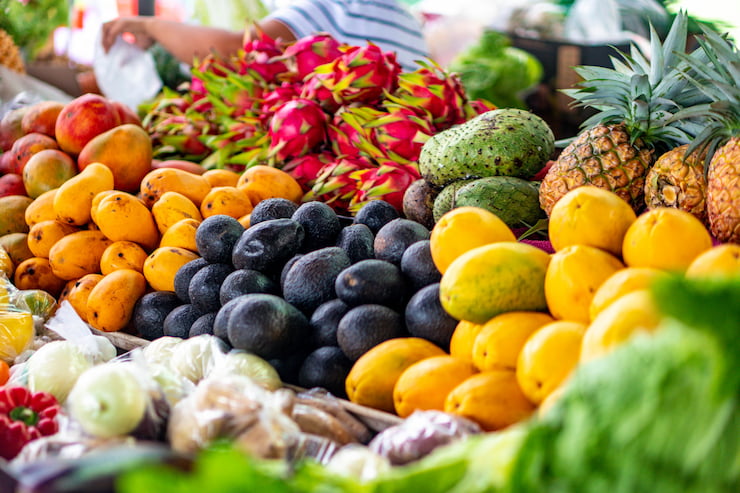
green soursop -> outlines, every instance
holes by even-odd
[[[471,206],[483,208],[493,213],[506,223],[511,228],[532,226],[540,219],[544,219],[546,215],[539,205],[538,183],[509,176],[493,176],[474,180],[465,184],[457,189],[454,198],[455,207]]]
[[[447,212],[456,207],[455,197],[458,190],[463,186],[475,180],[476,179],[463,179],[465,180],[454,181],[443,188],[437,195],[434,201],[433,208],[433,217],[435,223]]]
[[[460,179],[496,176],[511,176],[527,179],[531,178],[543,167],[554,151],[554,136],[548,124],[538,116],[528,111],[510,108],[504,108],[483,113],[468,121],[439,133],[430,138],[423,146],[419,158],[419,168],[423,177],[438,188]]]

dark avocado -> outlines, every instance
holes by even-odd
[[[279,288],[275,282],[270,278],[258,271],[249,269],[237,269],[230,273],[223,281],[220,288],[219,295],[221,306],[240,295],[252,293],[258,293],[279,294]]]
[[[207,260],[202,257],[190,261],[181,266],[176,273],[174,279],[174,289],[181,302],[186,303],[190,303],[191,301],[188,292],[192,277],[202,268],[209,264]]]
[[[406,218],[418,222],[431,230],[435,223],[433,211],[434,205],[434,201],[439,193],[439,190],[426,180],[422,178],[412,183],[406,190],[403,197],[403,213]]]
[[[280,276],[280,293],[284,289],[285,279],[289,270],[298,259],[305,254],[299,253],[290,258],[284,265],[281,271]]]
[[[153,340],[163,336],[163,323],[168,314],[174,309],[183,303],[173,291],[155,291],[146,294],[137,300],[133,311],[132,322],[135,329],[142,338],[149,340]]]
[[[412,336],[423,338],[435,343],[448,352],[450,340],[458,322],[445,311],[440,302],[439,295],[439,282],[424,287],[411,297],[406,307],[404,315],[407,329]]]
[[[207,313],[212,311],[216,311],[221,307],[220,294],[221,287],[224,281],[234,270],[231,264],[212,263],[206,266],[197,271],[191,279],[188,291],[188,295],[191,302],[201,313]]]
[[[351,265],[350,261],[345,252],[337,247],[326,247],[305,254],[294,263],[285,276],[283,291],[283,296],[287,302],[291,304],[308,316],[321,304],[336,297],[334,285],[336,279],[340,272]]]
[[[237,219],[226,215],[221,214],[208,217],[201,222],[196,231],[196,246],[200,255],[210,263],[230,263],[233,248],[235,244],[245,230],[244,226],[239,223]]]
[[[348,311],[340,321],[337,332],[338,345],[351,361],[355,361],[369,350],[385,340],[398,337],[403,337],[406,333],[404,325],[403,316],[394,310],[385,306],[374,304],[356,306]]]
[[[324,388],[337,397],[346,398],[345,380],[352,367],[352,362],[338,346],[325,346],[317,349],[307,355],[299,371],[298,378],[298,384],[305,388]]]
[[[362,260],[374,258],[374,235],[367,225],[359,223],[344,227],[340,232],[337,239],[336,245],[345,251],[353,264]]]
[[[292,219],[302,225],[305,232],[305,237],[301,251],[308,252],[321,248],[335,245],[338,234],[342,228],[338,217],[336,213],[330,206],[323,202],[317,201],[310,201],[300,205],[292,216]]]
[[[400,217],[399,212],[389,203],[383,200],[372,200],[365,204],[356,214],[354,220],[354,224],[364,224],[368,226],[373,234],[376,234],[383,226],[391,221]]]
[[[399,218],[388,223],[377,232],[374,242],[374,249],[376,258],[394,263],[399,266],[403,254],[408,247],[417,241],[428,240],[430,237],[430,230],[424,226],[414,221],[403,218]]]
[[[200,316],[191,326],[188,337],[192,337],[205,334],[213,335],[213,331],[214,323],[217,313],[218,312],[210,312]]]
[[[213,334],[217,337],[225,342],[229,343],[228,334],[228,320],[233,310],[238,304],[241,297],[237,297],[222,305],[218,311],[213,323]]]
[[[367,259],[356,263],[341,271],[337,277],[335,283],[336,296],[351,307],[367,304],[377,304],[399,309],[405,305],[406,292],[407,288],[400,268],[391,262],[377,259]]]
[[[303,243],[305,235],[303,226],[292,219],[283,218],[264,221],[246,229],[235,245],[232,254],[232,264],[237,269],[250,269],[259,271],[271,277],[279,274],[285,262],[297,253]]]
[[[441,274],[432,259],[430,245],[430,240],[423,240],[410,245],[402,255],[400,268],[413,292],[415,292],[430,284],[441,282]]]
[[[274,295],[260,294],[248,294],[238,298],[238,302],[228,318],[227,327],[228,338],[232,347],[253,353],[265,359],[279,358],[287,356],[298,347],[307,345],[310,335],[310,329],[308,320],[304,314],[282,298]]]
[[[203,313],[199,311],[191,304],[182,304],[171,311],[164,320],[163,325],[163,335],[168,336],[184,338],[188,338],[191,326]]]
[[[290,218],[299,206],[292,201],[284,198],[267,198],[257,203],[250,214],[250,227],[254,225],[267,220],[285,218]]]
[[[344,315],[349,311],[350,307],[340,299],[336,298],[323,303],[317,307],[312,314],[309,321],[312,331],[312,339],[315,347],[330,346],[337,346],[337,331],[339,322]]]

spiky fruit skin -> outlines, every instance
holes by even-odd
[[[542,181],[539,193],[540,207],[549,215],[555,203],[569,191],[587,184],[593,185],[613,192],[629,203],[637,213],[644,207],[644,188],[646,174],[653,162],[653,150],[645,146],[640,138],[630,144],[630,136],[623,124],[615,125],[598,125],[581,132],[561,153]]]
[[[645,205],[650,209],[660,207],[673,207],[690,213],[706,224],[706,206],[705,202],[706,186],[706,179],[704,175],[703,157],[698,156],[695,152],[684,158],[688,145],[686,144],[675,148],[659,156],[647,174],[645,186]]]
[[[707,214],[711,232],[720,242],[727,242],[740,243],[740,136],[734,136],[727,143],[716,151],[709,165],[706,199]]]
[[[282,104],[276,109],[271,121],[269,133],[271,141],[269,150],[281,161],[291,157],[298,157],[306,154],[313,148],[326,139],[326,116],[319,104],[311,100],[303,99],[295,99]]]

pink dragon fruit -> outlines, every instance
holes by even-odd
[[[435,127],[436,131],[441,131],[457,124],[462,123],[468,119],[465,112],[467,96],[457,74],[445,72],[439,65],[434,64],[430,65],[422,64],[422,67],[414,71],[400,74],[398,78],[398,89],[388,97],[393,102],[409,108],[417,112],[424,118],[426,112],[431,115],[431,120]]]
[[[347,48],[345,52],[332,63],[320,66],[315,69],[317,74],[328,74],[328,76],[317,78],[330,91],[335,101],[341,105],[355,103],[376,104],[386,92],[392,92],[396,87],[398,77],[402,70],[396,59],[395,52],[384,52],[376,45],[369,43],[365,46],[352,46]]]
[[[382,113],[379,117],[368,123],[367,128],[373,131],[373,141],[377,143],[382,155],[372,155],[376,158],[386,157],[398,162],[417,160],[424,144],[436,132],[430,121],[421,117],[411,109],[399,107],[386,113]]]
[[[303,82],[300,97],[318,102],[327,113],[332,114],[336,112],[341,106],[340,102],[335,99],[329,87],[329,80],[333,75],[329,73],[313,73],[306,78]]]
[[[403,209],[403,197],[406,190],[413,182],[419,179],[421,175],[415,165],[400,165],[393,161],[387,160],[381,162],[379,166],[369,169],[362,170],[354,173],[353,178],[357,179],[359,183],[357,192],[352,198],[348,207],[350,213],[356,213],[368,201],[381,199],[390,203],[401,213]]]
[[[314,185],[304,196],[304,201],[319,200],[329,204],[338,214],[349,213],[349,206],[359,190],[358,175],[366,170],[375,168],[375,164],[367,158],[361,157],[341,157],[323,166],[317,176]]]
[[[321,172],[324,166],[336,160],[336,158],[331,152],[323,151],[323,152],[307,154],[303,156],[291,159],[283,165],[282,170],[288,172],[301,186],[306,191],[310,190],[314,185],[318,176]]]
[[[261,103],[260,114],[261,118],[269,118],[275,111],[278,107],[287,102],[299,98],[299,87],[295,84],[285,82],[271,91],[265,93]]]
[[[359,156],[363,151],[367,152],[368,145],[375,147],[372,134],[367,127],[373,120],[382,116],[382,112],[370,106],[345,106],[335,113],[328,127],[328,139],[335,154],[339,156],[347,156],[352,157]]]
[[[258,31],[256,39],[247,40],[244,45],[244,48],[239,60],[239,64],[237,72],[241,75],[248,75],[255,76],[268,84],[277,83],[281,75],[289,72],[288,66],[283,59],[283,48],[278,42],[261,31]]]
[[[284,162],[287,158],[300,156],[309,152],[314,148],[326,140],[326,124],[327,116],[317,102],[308,99],[298,98],[284,103],[277,108],[271,119],[268,134],[271,140],[269,148],[270,155]]]
[[[327,33],[318,33],[300,39],[285,49],[284,56],[293,58],[295,65],[295,71],[299,80],[303,80],[319,66],[333,61],[342,54],[339,46],[343,46],[337,40]]]
[[[217,77],[225,77],[229,72],[233,72],[234,68],[229,62],[213,54],[210,54],[197,64],[196,68],[192,71],[193,75],[191,79],[190,92],[196,95],[205,95],[206,92],[204,76],[207,74]]]

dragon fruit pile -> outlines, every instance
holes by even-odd
[[[143,121],[152,138],[158,159],[185,159],[201,163],[205,168],[226,168],[240,171],[253,164],[269,164],[286,170],[298,180],[306,191],[305,200],[322,200],[340,213],[354,214],[367,200],[384,199],[401,210],[403,193],[410,184],[420,177],[416,161],[424,142],[434,134],[495,107],[484,100],[469,101],[457,76],[446,72],[432,61],[419,61],[419,69],[404,73],[392,52],[383,52],[377,45],[351,46],[342,44],[327,34],[313,35],[285,45],[262,34],[256,39],[248,41],[238,55],[227,59],[211,54],[192,70],[193,77],[188,89],[182,92],[166,91],[154,102]]]

